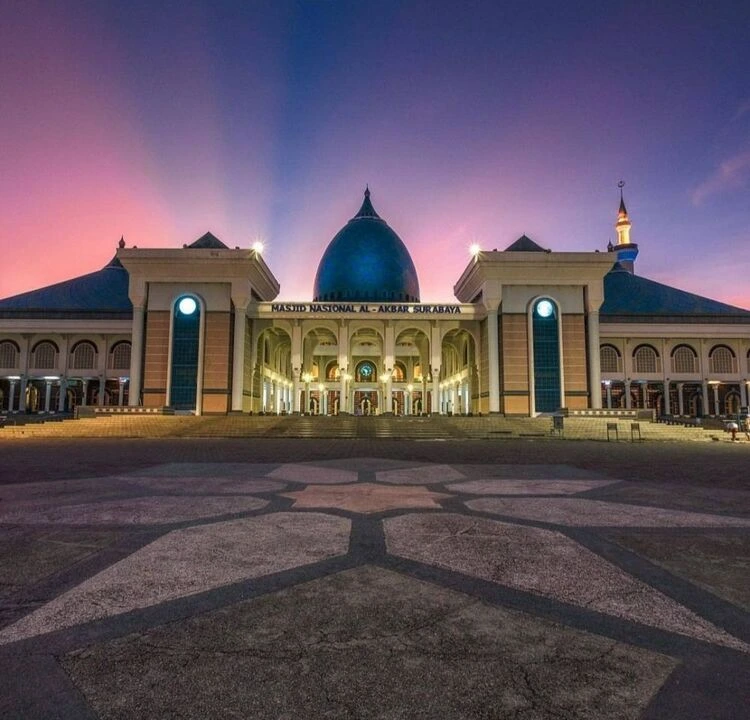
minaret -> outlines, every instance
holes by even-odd
[[[634,263],[638,254],[638,245],[630,241],[630,234],[631,224],[624,201],[623,193],[624,181],[620,181],[617,186],[620,190],[621,198],[618,213],[618,217],[615,227],[618,236],[617,243],[612,249],[617,255],[617,260],[623,268],[632,274],[634,273]]]

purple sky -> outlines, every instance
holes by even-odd
[[[259,236],[266,242],[266,260],[281,283],[281,298],[310,300],[316,267],[329,240],[358,209],[365,183],[370,184],[374,206],[404,240],[418,269],[423,301],[453,300],[452,287],[467,263],[469,243],[502,250],[522,233],[554,251],[604,249],[614,233],[620,178],[626,181],[625,195],[639,249],[638,274],[748,308],[750,259],[750,2],[413,2],[321,0],[258,2],[26,2],[4,3],[0,31],[0,297],[99,269],[113,256],[119,236],[140,247],[182,247],[210,229],[228,245],[247,247]]]

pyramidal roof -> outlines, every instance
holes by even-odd
[[[707,298],[629,273],[620,263],[616,263],[604,279],[604,302],[600,309],[602,320],[625,322],[650,322],[661,321],[666,322],[677,321],[685,323],[697,323],[709,321],[732,323],[750,323],[750,311]]]
[[[544,248],[543,248],[524,234],[505,249],[505,252],[549,252]]]
[[[207,232],[191,244],[187,246],[188,248],[199,249],[229,249],[226,245],[210,232]]]
[[[93,318],[132,317],[132,304],[128,295],[129,275],[116,256],[100,270],[65,281],[0,300],[0,317],[42,318],[47,317],[84,317]]]

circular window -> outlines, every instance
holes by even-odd
[[[180,312],[184,315],[192,315],[197,309],[197,304],[194,298],[189,297],[185,297],[180,300],[178,304],[178,308]]]
[[[368,378],[372,376],[373,372],[373,367],[368,364],[363,364],[360,369],[360,373],[363,377]]]
[[[554,307],[552,303],[548,300],[540,300],[536,306],[536,311],[539,316],[543,318],[547,318],[553,315]]]

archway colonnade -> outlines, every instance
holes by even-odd
[[[299,413],[318,415],[374,415],[378,414],[417,415],[432,413],[469,414],[474,412],[480,384],[475,337],[471,330],[456,323],[421,321],[372,321],[341,319],[260,320],[250,322],[250,387],[245,389],[251,399],[245,410],[272,414]]]

